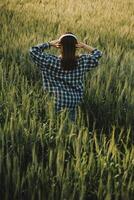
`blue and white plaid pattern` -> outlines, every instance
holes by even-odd
[[[56,107],[56,110],[59,111],[63,109],[64,108],[75,109],[78,104],[82,101],[83,97],[83,89],[84,76],[87,71],[94,68],[98,66],[99,62],[98,62],[100,57],[102,56],[102,52],[95,48],[90,54],[81,54],[77,60],[77,64],[78,64],[76,68],[68,71],[61,68],[61,57],[44,52],[42,52],[46,49],[50,49],[50,44],[51,43],[47,42],[30,48],[29,52],[31,57],[33,61],[40,69],[42,73],[43,82],[43,86],[45,90],[54,95]]]

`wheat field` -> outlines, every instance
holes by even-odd
[[[0,200],[21,200],[25,199],[34,200],[132,200],[134,195],[134,111],[134,12],[134,0],[35,0],[0,0],[0,36],[1,40],[0,55],[1,59],[0,62]],[[37,44],[53,40],[58,39],[60,35],[69,30],[78,36],[79,40],[99,49],[104,53],[98,68],[87,72],[85,82],[84,101],[78,108],[78,112],[76,124],[71,123],[67,117],[68,112],[63,112],[57,118],[53,111],[53,101],[43,89],[41,73],[38,67],[31,62],[29,55],[29,48]],[[52,47],[48,51],[59,56],[60,51]],[[83,53],[85,50],[79,49],[77,53]]]

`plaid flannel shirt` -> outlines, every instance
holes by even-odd
[[[34,63],[38,66],[42,73],[43,83],[44,89],[49,92],[49,93],[54,95],[55,99],[56,110],[58,111],[64,108],[75,109],[78,104],[83,100],[83,93],[84,87],[83,89],[84,76],[87,71],[94,68],[98,66],[99,62],[98,62],[100,57],[102,56],[102,52],[100,51],[96,48],[89,54],[89,53],[85,54],[81,54],[77,60],[77,66],[75,69],[67,71],[68,70],[63,70],[61,67],[61,57],[44,52],[42,52],[46,49],[50,49],[51,46],[49,42],[44,43],[36,45],[36,46],[30,48],[29,52],[32,59]]]

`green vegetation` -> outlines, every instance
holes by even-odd
[[[34,199],[45,200],[132,200],[134,195],[134,127],[133,123],[134,115],[134,61],[133,46],[134,48],[133,15],[134,5],[132,0],[94,0],[90,1],[84,0],[44,0],[40,1],[34,0],[0,0],[0,32],[1,44],[0,53],[1,57],[0,66],[0,199],[5,200],[20,200],[25,199],[34,200]],[[29,57],[29,48],[34,45],[55,39],[67,31],[73,32],[78,36],[79,40],[99,49],[103,52],[99,67],[86,75],[84,102],[78,107],[78,115],[76,124],[71,124],[68,120],[66,111],[56,118],[53,112],[53,103],[48,94],[43,91],[41,74],[37,66],[33,65]],[[51,48],[50,52],[59,55],[57,49]],[[81,53],[84,50],[76,50]]]

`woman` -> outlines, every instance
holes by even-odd
[[[84,76],[87,71],[98,66],[98,62],[100,57],[102,56],[102,52],[95,48],[89,46],[81,42],[78,42],[77,38],[74,34],[70,32],[66,32],[66,33],[62,35],[59,39],[48,42],[41,44],[35,46],[30,48],[30,55],[35,64],[39,67],[42,73],[43,81],[43,85],[45,90],[54,95],[55,103],[55,109],[56,113],[63,110],[65,107],[69,112],[69,116],[72,121],[75,121],[76,117],[76,109],[79,104],[83,99],[83,86]],[[42,52],[46,49],[51,49],[49,48],[54,47],[60,49],[62,55],[58,56],[54,55],[44,52]],[[83,48],[89,52],[85,54],[76,55],[76,48]]]

